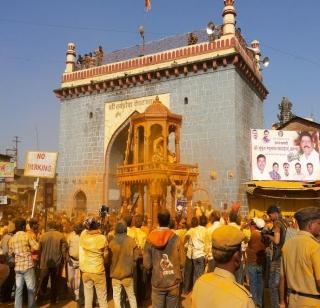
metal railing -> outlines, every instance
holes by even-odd
[[[169,173],[176,172],[181,172],[198,173],[198,166],[196,165],[192,165],[175,163],[161,162],[154,163],[150,162],[152,163],[142,163],[126,165],[117,167],[117,175],[127,175],[131,173],[137,173],[141,172],[141,173],[150,171],[154,171],[169,172]]]
[[[245,39],[242,35],[240,31],[237,28],[235,34],[235,35],[238,40],[239,43],[243,48],[246,53],[252,61],[255,61],[255,58],[253,52],[247,48],[248,46],[248,45]]]

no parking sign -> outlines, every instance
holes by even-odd
[[[24,175],[39,178],[53,178],[55,177],[56,169],[56,165],[57,161],[58,153],[54,152],[27,152],[27,155],[25,164]]]

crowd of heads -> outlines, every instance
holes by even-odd
[[[0,221],[0,227],[5,227],[6,232],[23,231],[27,226],[37,233],[43,233],[46,226],[47,230],[52,229],[65,233],[74,231],[79,235],[83,229],[92,230],[96,230],[100,229],[106,234],[115,229],[118,221],[124,226],[141,228],[148,225],[148,216],[139,214],[133,215],[129,214],[118,216],[114,214],[108,215],[108,219],[102,221],[100,215],[82,213],[77,215],[68,215],[64,212],[51,212],[47,218],[47,224],[45,227],[45,217],[43,213],[37,214],[34,218],[30,218],[27,211],[27,215],[23,215],[23,209],[17,205],[14,212],[10,209],[4,211],[2,219]],[[179,216],[172,217],[167,209],[159,210],[157,218],[159,227],[168,227],[172,229],[185,229],[194,228],[198,226],[205,226],[218,222],[223,225],[227,225],[230,223],[238,224],[242,228],[250,228],[251,225],[255,225],[259,229],[261,229],[262,221],[264,222],[263,227],[268,224],[277,219],[282,214],[278,205],[271,205],[261,217],[257,218],[244,217],[237,211],[224,211],[212,210],[208,213],[200,215],[194,215],[188,224],[186,216]],[[298,227],[301,229],[305,228],[306,223],[318,215],[320,210],[316,212],[315,208],[307,208],[297,212],[292,216],[285,216],[283,217],[288,227]]]
[[[104,52],[102,46],[99,46],[94,52],[90,52],[82,56],[80,53],[78,56],[76,66],[77,69],[85,69],[96,66],[100,66],[103,64],[104,60]]]

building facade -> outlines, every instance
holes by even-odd
[[[248,211],[246,193],[243,183],[250,179],[250,128],[258,128],[263,126],[263,101],[268,92],[263,84],[259,64],[260,51],[257,40],[250,48],[235,27],[235,9],[233,0],[225,0],[221,30],[215,38],[206,37],[203,32],[198,34],[196,41],[182,40],[172,49],[165,48],[163,39],[155,49],[156,41],[148,52],[148,43],[144,47],[144,55],[129,56],[126,49],[118,59],[112,54],[104,56],[108,61],[88,68],[77,68],[75,46],[72,42],[68,46],[66,69],[62,77],[61,87],[55,90],[55,94],[60,100],[60,125],[57,191],[58,209],[84,209],[95,212],[103,203],[118,208],[121,204],[119,188],[116,182],[116,166],[123,163],[130,115],[135,112],[142,112],[157,97],[174,113],[182,115],[181,140],[181,161],[192,164],[197,163],[199,168],[198,189],[206,192],[211,204],[218,209],[223,202],[240,201],[243,213]]]

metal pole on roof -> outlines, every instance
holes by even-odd
[[[142,24],[139,28],[139,32],[142,39],[142,45],[141,56],[145,55],[144,54],[145,44],[144,27]]]

